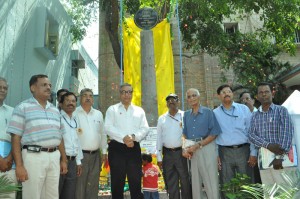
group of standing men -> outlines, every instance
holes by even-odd
[[[204,191],[208,199],[225,198],[224,194],[220,193],[220,184],[228,183],[237,173],[246,174],[252,178],[252,182],[260,182],[260,178],[257,167],[257,161],[258,149],[262,147],[267,149],[274,153],[274,157],[273,166],[274,170],[283,169],[282,164],[282,156],[290,150],[294,131],[290,115],[285,107],[273,104],[272,100],[274,95],[271,84],[267,83],[260,83],[257,89],[257,98],[261,104],[258,110],[253,106],[254,102],[250,94],[246,92],[241,94],[240,99],[242,104],[233,102],[233,89],[228,85],[222,85],[216,90],[221,103],[216,109],[212,110],[205,107],[200,104],[200,94],[198,90],[193,88],[189,89],[186,93],[187,102],[191,109],[184,112],[178,109],[179,99],[176,94],[170,94],[166,99],[168,108],[168,112],[161,116],[158,121],[157,129],[158,137],[157,142],[158,160],[158,164],[163,170],[164,178],[169,196],[173,199],[188,198],[199,199],[204,198]],[[187,158],[191,161],[190,167],[191,175],[191,183],[189,183],[189,176]],[[181,134],[183,138],[181,141]],[[179,189],[179,182],[181,185]]]
[[[94,102],[92,90],[87,88],[80,91],[80,106],[76,108],[77,96],[65,89],[61,89],[56,93],[59,104],[58,108],[48,101],[51,94],[51,83],[46,75],[41,74],[32,76],[29,82],[30,90],[32,94],[31,98],[20,103],[14,109],[4,104],[8,89],[8,83],[4,78],[0,78],[0,111],[1,115],[0,150],[0,175],[6,175],[15,183],[22,183],[22,199],[53,199],[57,198],[68,199],[98,199],[99,176],[101,168],[100,149],[101,149],[103,162],[107,160],[107,136],[104,129],[111,138],[109,145],[109,163],[111,168],[112,192],[113,198],[122,198],[126,175],[130,184],[130,191],[133,198],[143,198],[141,191],[141,178],[142,164],[140,147],[138,142],[145,137],[148,131],[148,124],[143,110],[139,107],[131,105],[132,87],[128,83],[120,86],[120,98],[121,102],[110,107],[106,114],[108,119],[105,125],[102,113],[92,107]],[[15,198],[16,194],[12,193],[9,198]]]
[[[89,89],[83,89],[80,93],[80,106],[76,109],[77,98],[75,94],[66,90],[58,91],[59,110],[47,101],[51,94],[51,83],[46,75],[33,75],[29,82],[30,90],[33,97],[20,103],[14,110],[3,103],[7,94],[8,84],[4,78],[0,78],[0,114],[6,116],[0,121],[1,127],[0,132],[1,144],[5,143],[6,148],[10,146],[9,134],[11,136],[12,150],[0,151],[0,163],[1,175],[9,173],[13,180],[22,182],[23,188],[23,199],[54,198],[87,198],[92,199],[98,197],[98,183],[101,165],[100,152],[101,148],[103,161],[107,159],[107,134],[110,138],[108,145],[108,159],[111,171],[111,184],[112,198],[117,199],[123,198],[123,189],[127,175],[131,197],[135,199],[142,199],[141,186],[142,166],[141,151],[139,143],[147,134],[149,129],[144,110],[137,106],[131,104],[133,89],[131,85],[126,83],[120,86],[120,103],[111,106],[107,109],[105,123],[101,112],[93,108],[93,92]],[[191,88],[186,93],[186,99],[191,109],[184,112],[178,109],[180,100],[176,94],[171,94],[166,97],[168,112],[159,117],[157,128],[158,137],[157,141],[158,164],[162,169],[169,197],[173,199],[180,199],[203,198],[205,190],[208,199],[215,199],[220,197],[218,172],[221,184],[228,182],[237,172],[249,174],[257,163],[257,148],[263,147],[268,149],[275,154],[274,169],[282,169],[281,157],[290,149],[293,132],[293,125],[286,109],[272,103],[273,94],[271,85],[263,83],[258,86],[258,99],[261,103],[261,107],[255,112],[251,114],[250,97],[241,100],[247,105],[234,103],[232,88],[228,85],[222,85],[217,90],[221,105],[213,110],[200,105],[200,94],[197,89]],[[190,168],[191,174],[191,180],[188,170],[187,158],[191,160]],[[13,159],[15,163],[15,176],[13,172]]]

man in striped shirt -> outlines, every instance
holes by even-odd
[[[32,76],[29,82],[31,92],[33,97],[20,103],[14,110],[11,120],[8,127],[7,132],[11,134],[12,138],[12,151],[16,166],[16,176],[18,181],[22,183],[23,186],[22,199],[38,199],[42,198],[49,199],[54,199],[58,198],[58,188],[60,173],[60,169],[63,174],[67,172],[67,162],[62,135],[64,130],[58,109],[53,105],[47,101],[51,93],[51,83],[46,75],[41,74]]]
[[[285,107],[273,104],[272,100],[273,98],[272,85],[268,83],[259,83],[257,91],[257,97],[261,104],[257,112],[253,113],[253,114],[249,131],[249,140],[253,143],[258,147],[262,147],[266,148],[275,154],[275,158],[273,162],[273,168],[276,170],[283,169],[282,164],[282,155],[287,153],[290,150],[291,146],[294,129],[290,115]],[[276,175],[275,171],[272,175]]]

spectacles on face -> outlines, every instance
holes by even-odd
[[[128,94],[128,95],[132,95],[133,91],[132,90],[128,90],[128,91],[123,90],[119,92],[123,95]]]
[[[193,95],[188,95],[187,98],[190,99],[193,97],[194,98],[198,96],[197,94],[191,94]]]
[[[172,98],[170,98],[166,101],[169,102],[178,102],[178,99]]]
[[[227,94],[231,94],[233,92],[230,90],[223,90],[225,91],[222,91],[219,93],[224,95]]]
[[[268,89],[267,91],[260,91],[259,90],[258,95],[267,95],[271,93]]]
[[[8,89],[8,87],[6,86],[0,86],[0,90],[2,90],[7,91]]]

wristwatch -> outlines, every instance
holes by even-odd
[[[202,149],[203,147],[203,146],[200,141],[198,144],[199,145],[199,149]]]
[[[278,159],[283,159],[284,155],[275,155],[275,158]]]

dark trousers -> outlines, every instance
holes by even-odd
[[[222,188],[224,184],[229,182],[233,177],[235,177],[236,173],[245,174],[247,174],[250,178],[251,176],[251,172],[252,168],[248,166],[248,162],[250,154],[250,145],[248,144],[238,148],[230,148],[222,146],[218,146],[219,153],[219,157],[221,161],[220,180]],[[223,199],[224,197],[224,193],[223,193],[221,193]]]
[[[174,199],[180,199],[180,189],[181,191],[181,198],[184,199],[192,199],[191,185],[189,180],[189,176],[187,164],[187,159],[182,156],[182,150],[175,151],[171,151],[163,150],[163,170],[165,183],[167,186],[167,191],[169,195],[169,198]]]
[[[60,175],[59,184],[59,198],[62,199],[74,199],[75,197],[75,191],[74,191],[76,187],[76,176],[77,171],[76,160],[69,160],[68,163],[68,170],[67,174],[63,175]]]
[[[76,199],[98,199],[99,185],[99,179],[101,168],[100,150],[99,150],[95,153],[91,154],[87,153],[83,153],[83,159],[81,160],[82,166],[82,175],[77,177],[76,188]]]
[[[143,195],[141,192],[142,165],[141,155],[141,151],[140,146],[138,142],[134,142],[134,148],[129,148],[124,144],[113,140],[109,143],[108,152],[108,159],[110,167],[111,175],[111,187],[112,199],[123,199],[123,195],[126,176],[127,176],[129,186],[130,194],[132,199],[142,199]]]

